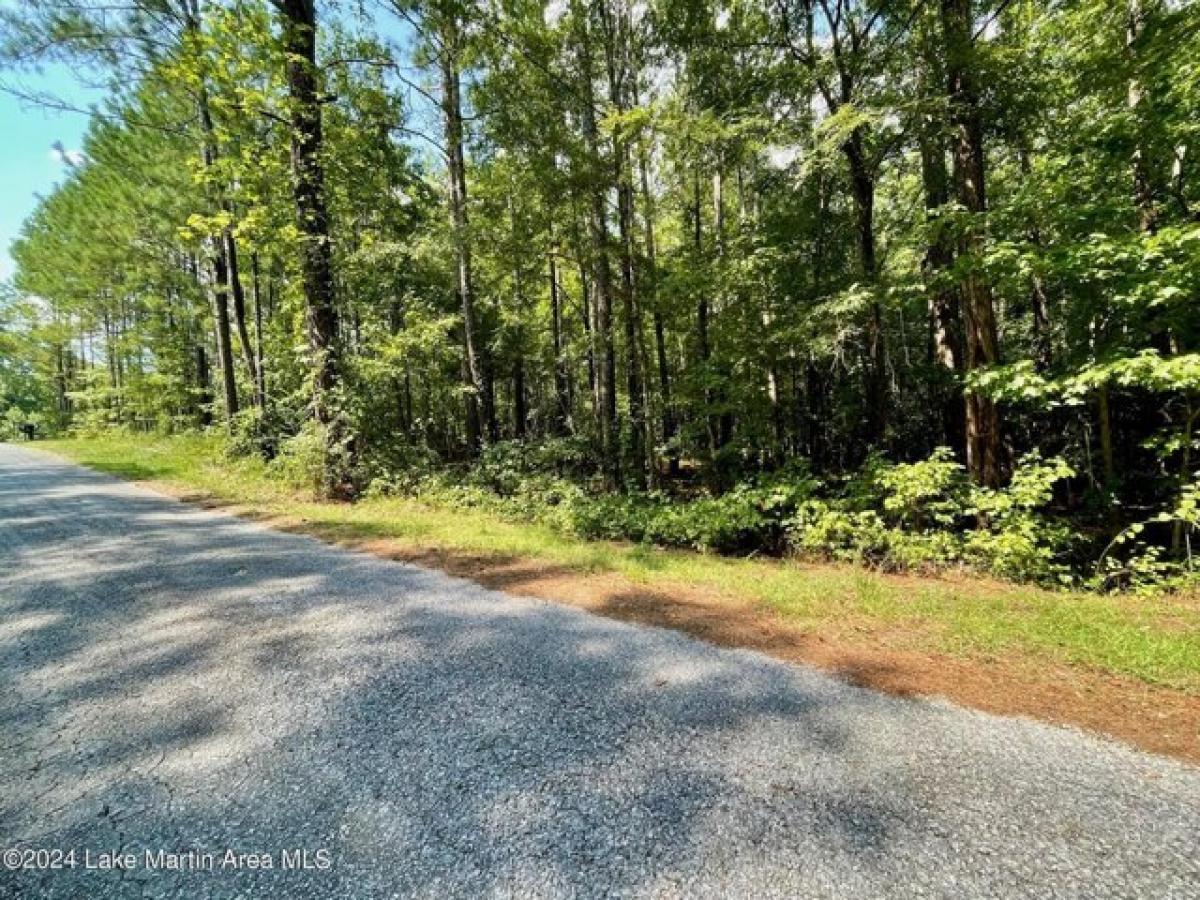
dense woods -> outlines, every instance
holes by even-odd
[[[231,454],[257,454],[331,498],[401,490],[442,502],[486,505],[585,534],[740,552],[801,552],[906,567],[966,564],[1013,577],[1123,589],[1188,580],[1198,501],[1196,427],[1200,411],[1200,211],[1200,4],[1153,0],[593,0],[393,0],[315,4],[310,0],[132,0],[125,4],[33,0],[2,12],[5,78],[56,61],[110,85],[109,100],[94,111],[81,158],[26,224],[0,311],[0,410],[9,428],[32,421],[44,432],[223,430]]]

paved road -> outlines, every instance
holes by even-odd
[[[715,649],[673,633],[621,624],[564,607],[505,596],[438,573],[358,555],[189,506],[24,449],[0,447],[0,847],[76,849],[75,869],[0,873],[0,897],[46,897],[725,896],[748,897],[1200,897],[1200,771],[1065,730],[878,694],[749,653]],[[127,870],[84,869],[115,851],[134,855]],[[250,869],[248,855],[228,866],[225,851],[268,855],[275,869]],[[284,868],[283,850],[308,850],[309,869]]]

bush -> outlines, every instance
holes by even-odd
[[[9,408],[0,418],[0,440],[11,441],[22,438],[21,428],[25,423],[34,425],[37,437],[46,437],[47,433],[45,417],[36,412],[26,412],[14,406]]]
[[[268,465],[273,474],[293,487],[299,489],[314,489],[321,484],[323,474],[322,470],[324,459],[324,436],[322,428],[311,420],[303,426],[299,433],[280,442],[277,455]]]
[[[846,508],[846,504],[814,499],[803,506],[789,523],[789,543],[794,550],[801,554],[815,554],[835,559],[882,563],[887,559],[891,541],[891,532],[877,512],[870,510],[858,511]]]
[[[1020,460],[1009,485],[1000,491],[977,487],[972,493],[973,510],[979,517],[979,527],[969,533],[966,543],[966,554],[994,574],[1007,578],[1070,582],[1069,569],[1062,561],[1071,543],[1072,531],[1067,526],[1053,522],[1040,512],[1052,500],[1054,484],[1074,475],[1074,470],[1061,459],[1043,460],[1035,450]]]
[[[642,540],[667,546],[688,547],[727,553],[763,550],[769,551],[778,546],[783,532],[783,520],[773,514],[769,504],[758,489],[740,486],[722,497],[701,499],[684,504],[658,504],[648,519]]]
[[[875,482],[882,495],[883,511],[891,523],[918,531],[924,531],[931,528],[952,528],[965,513],[970,487],[964,467],[955,461],[950,448],[940,447],[926,460],[909,464],[883,465],[876,470]]]
[[[786,545],[786,524],[800,503],[815,490],[816,482],[800,471],[793,470],[757,484],[743,484],[717,497],[704,497],[686,502],[673,501],[662,494],[652,494],[614,513],[624,514],[629,537],[650,543],[726,553],[765,552],[780,552]]]
[[[488,487],[503,495],[510,495],[519,491],[522,480],[535,475],[549,475],[560,477],[570,473],[579,476],[593,472],[589,462],[589,447],[581,437],[553,438],[537,442],[516,440],[499,442],[484,447],[467,476],[474,483]]]
[[[423,482],[439,470],[440,458],[435,451],[422,445],[398,444],[388,448],[385,455],[373,455],[363,460],[365,482],[367,486],[364,495],[368,497],[409,496],[418,493]]]
[[[534,521],[586,539],[628,540],[725,553],[779,551],[785,547],[786,522],[802,499],[809,497],[818,485],[803,466],[794,466],[756,484],[744,484],[721,496],[683,501],[658,492],[621,494],[591,493],[585,485],[555,473],[576,468],[585,457],[585,447],[575,439],[561,439],[541,444],[508,441],[485,449],[476,465],[464,471],[434,468],[426,462],[374,475],[368,492],[373,495],[401,495],[459,508],[482,508],[521,521]]]
[[[433,454],[415,448],[396,456],[374,476],[369,493],[403,495],[444,506],[487,510],[514,520],[535,522],[586,539],[629,540],[664,546],[732,554],[785,552],[863,563],[892,571],[967,566],[1009,578],[1045,581],[1065,580],[1068,570],[1062,561],[1071,543],[1071,531],[1045,516],[1055,483],[1074,474],[1061,459],[1044,460],[1034,453],[1021,460],[1008,488],[993,490],[974,487],[948,449],[940,448],[924,461],[896,465],[876,456],[842,485],[824,486],[801,463],[718,495],[682,500],[660,492],[619,494],[590,492],[586,483],[559,474],[574,468],[585,458],[584,448],[574,439],[540,443],[510,441],[488,447],[471,469],[442,469]],[[306,472],[310,438],[301,437],[289,441],[276,465],[286,472]]]
[[[1035,452],[1021,459],[1009,487],[995,490],[971,486],[963,469],[943,447],[926,460],[909,464],[890,464],[874,458],[838,497],[804,503],[788,524],[790,546],[798,553],[864,563],[887,569],[942,568],[960,563],[1007,578],[1048,582],[1069,580],[1069,571],[1063,560],[1071,543],[1071,530],[1048,519],[1041,511],[1052,499],[1053,485],[1074,473],[1061,459],[1043,460]]]
[[[1141,594],[1175,590],[1195,590],[1200,584],[1200,574],[1194,558],[1194,535],[1200,524],[1200,479],[1183,486],[1172,508],[1143,521],[1134,522],[1118,534],[1103,551],[1088,585],[1097,590],[1131,590]],[[1170,544],[1178,543],[1183,558],[1167,558],[1166,546],[1154,543],[1147,544],[1142,538],[1151,527],[1170,532]]]

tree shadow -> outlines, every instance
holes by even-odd
[[[925,782],[921,752],[962,762],[961,751],[946,744],[947,714],[938,708],[894,700],[748,653],[701,645],[676,632],[632,626],[543,602],[502,596],[465,580],[361,556],[222,516],[209,515],[66,465],[0,465],[0,669],[9,688],[0,702],[0,747],[9,776],[0,803],[0,845],[145,851],[271,852],[327,849],[332,868],[313,871],[0,872],[0,895],[64,897],[87,895],[288,896],[321,892],[338,897],[528,895],[532,896],[890,894],[915,857],[939,862],[922,876],[933,887],[946,872],[982,889],[996,889],[1031,860],[981,868],[930,823],[987,821],[960,801],[977,775],[971,767]],[[1159,844],[1165,866],[1174,844]]]

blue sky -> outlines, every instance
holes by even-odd
[[[0,280],[11,277],[13,266],[9,251],[11,243],[19,234],[22,223],[35,207],[38,195],[46,195],[63,177],[67,167],[52,147],[58,141],[68,151],[78,151],[87,123],[86,114],[45,109],[7,93],[0,92]],[[0,84],[37,93],[50,93],[71,105],[86,106],[90,97],[63,66],[46,68],[42,73],[14,75],[6,72],[0,80]]]
[[[58,142],[67,154],[78,152],[88,124],[87,113],[48,109],[0,90],[0,282],[14,274],[9,246],[19,235],[22,224],[37,205],[38,197],[47,195],[66,175],[68,168],[54,146]],[[64,65],[49,65],[37,73],[0,71],[0,88],[9,87],[27,94],[52,96],[66,105],[83,110],[102,99],[102,91],[81,86],[77,74]],[[369,28],[389,41],[406,44],[412,40],[411,28],[373,8],[368,15]],[[20,0],[0,0],[0,8],[13,5]]]

